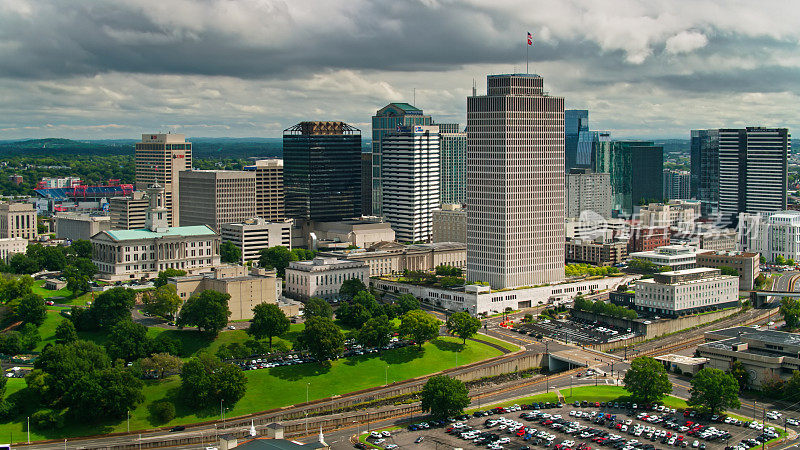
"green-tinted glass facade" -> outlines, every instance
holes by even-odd
[[[613,141],[611,142],[600,142],[593,163],[595,173],[605,172],[610,174],[612,193],[612,214],[617,217],[631,217],[634,211],[634,206],[663,200],[663,147],[657,146],[652,142],[644,141]]]
[[[343,123],[343,130],[341,134],[307,134],[300,129],[300,125],[284,130],[283,146],[285,205],[286,217],[295,219],[319,221],[334,221],[361,216],[361,138],[360,131]]]
[[[466,169],[465,165],[466,155],[466,132],[457,124],[438,124],[440,132],[440,181],[441,203],[462,204],[466,202]]]

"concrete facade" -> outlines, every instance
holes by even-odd
[[[168,213],[170,226],[176,226],[180,225],[179,210],[179,179],[178,175],[181,171],[190,170],[192,166],[192,144],[185,141],[185,134],[142,134],[142,141],[135,144],[135,151],[136,181],[135,186],[137,190],[146,190],[151,184],[157,184],[165,188],[166,206]]]
[[[738,305],[739,278],[733,276],[721,275],[720,270],[712,268],[696,268],[690,269],[658,273],[651,279],[637,280],[635,286],[635,298],[634,302],[637,310],[656,315],[673,317]]]
[[[737,250],[746,252],[759,253],[765,257],[768,262],[775,261],[778,256],[797,261],[800,261],[800,211],[783,211],[765,214],[754,214],[742,213],[739,217]]]
[[[56,238],[60,239],[77,240],[88,240],[93,236],[99,232],[111,229],[111,221],[109,216],[97,216],[86,214],[57,213],[54,217]]]
[[[239,223],[222,224],[220,230],[220,237],[223,242],[230,242],[237,246],[242,252],[242,263],[258,260],[260,256],[259,252],[263,249],[276,246],[283,246],[291,250],[291,238],[292,220],[286,220],[279,222],[270,222],[261,218],[257,218]]]
[[[670,245],[656,248],[655,250],[642,252],[636,252],[628,254],[630,259],[638,259],[650,262],[660,267],[668,267],[674,270],[682,270],[694,268],[696,264],[696,257],[697,249],[692,247],[677,245]]]
[[[710,251],[712,252],[701,252],[696,255],[696,263],[698,267],[709,267],[713,268],[730,267],[736,270],[739,274],[739,286],[741,290],[752,290],[755,278],[760,274],[760,257],[759,253],[737,252]]]
[[[331,257],[318,257],[310,261],[292,261],[286,271],[286,285],[285,296],[292,298],[305,300],[314,297],[318,297],[330,301],[336,301],[339,297],[339,291],[343,282],[354,278],[359,279],[367,285],[369,281],[369,267],[364,261],[343,260]]]
[[[27,249],[28,240],[24,238],[0,238],[0,260],[7,262],[12,255],[18,253],[25,254]]]
[[[246,171],[197,170],[180,172],[181,212],[181,226],[207,225],[218,231],[223,223],[237,223],[256,217],[256,173]]]
[[[285,217],[283,173],[283,160],[278,158],[271,159],[256,160],[254,164],[245,166],[243,170],[255,172],[255,216],[273,222],[279,222],[283,221]]]
[[[394,241],[396,234],[389,223],[375,217],[363,217],[332,222],[303,222],[301,227],[304,239],[303,246],[310,248],[314,247],[314,239],[311,234],[316,238],[317,244],[326,243],[345,243],[361,248],[367,248],[381,242]]]
[[[0,203],[0,238],[22,238],[30,240],[34,240],[38,237],[37,220],[37,214],[32,204],[28,203]]]
[[[643,227],[684,227],[691,226],[696,220],[700,218],[701,210],[701,203],[696,201],[677,200],[673,200],[665,204],[663,203],[651,203],[639,211],[640,217],[640,222]]]
[[[598,266],[612,266],[624,263],[627,258],[627,241],[598,241],[576,239],[574,240],[567,240],[565,246],[565,257],[567,262],[586,263]]]
[[[149,205],[149,200],[144,191],[134,191],[130,196],[122,197],[114,197],[109,200],[109,211],[111,223],[111,229],[139,229],[144,228],[145,224],[146,211]]]
[[[442,204],[440,209],[432,211],[432,242],[457,242],[466,243],[466,224],[467,214],[465,209],[459,204]]]
[[[369,276],[378,276],[401,273],[405,271],[430,271],[441,265],[448,265],[462,269],[466,267],[466,245],[460,243],[446,242],[440,243],[407,245],[391,242],[384,242],[373,246],[366,250],[354,250],[324,251],[317,254],[321,256],[365,262],[369,267]]]
[[[566,174],[565,181],[565,217],[578,218],[586,211],[590,211],[606,219],[611,217],[611,190],[610,173],[595,173],[588,169],[571,169],[570,173]]]

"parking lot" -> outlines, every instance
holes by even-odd
[[[551,320],[547,319],[542,321],[524,325],[519,328],[532,336],[549,336],[559,340],[563,340],[583,344],[600,344],[629,338],[636,335],[628,329],[624,329],[600,323],[593,323],[583,322],[572,319],[565,319]]]
[[[557,450],[587,450],[602,447],[619,450],[649,450],[675,448],[687,448],[701,450],[721,450],[726,448],[742,450],[760,446],[764,442],[777,437],[776,425],[744,422],[722,416],[704,417],[690,411],[675,411],[660,405],[653,405],[647,408],[630,403],[581,403],[569,405],[556,405],[544,404],[518,405],[479,411],[441,422],[416,422],[406,428],[378,436],[379,431],[367,440],[382,448],[461,448],[518,449],[547,448]]]

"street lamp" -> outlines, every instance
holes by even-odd
[[[310,402],[309,401],[309,392],[310,382],[307,382],[306,399],[306,403]]]
[[[130,426],[129,422],[130,418],[130,412],[131,411],[127,410],[127,431],[129,434],[130,430]]]
[[[385,367],[385,385],[388,385],[388,363]]]

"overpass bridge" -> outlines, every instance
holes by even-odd
[[[794,291],[776,291],[754,290],[749,292],[751,303],[755,308],[775,308],[779,306],[781,297],[787,297],[800,298],[800,292]]]

